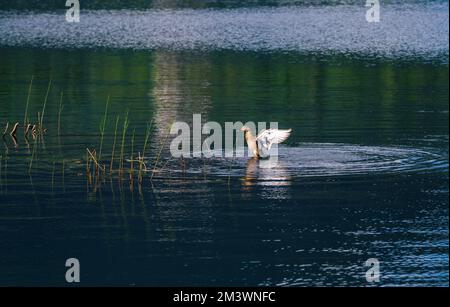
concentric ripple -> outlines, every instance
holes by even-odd
[[[448,153],[438,149],[430,148],[421,149],[405,147],[367,146],[327,143],[304,143],[296,147],[280,146],[278,150],[278,160],[256,160],[245,158],[216,158],[203,160],[199,159],[190,159],[186,164],[186,168],[182,170],[180,165],[170,164],[170,171],[176,173],[185,172],[193,174],[200,174],[204,172],[205,164],[208,170],[208,176],[226,176],[254,178],[260,180],[287,180],[297,177],[328,177],[353,175],[417,173],[444,172],[448,171]]]

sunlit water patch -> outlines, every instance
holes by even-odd
[[[81,10],[81,23],[66,23],[65,12],[49,13],[32,12],[20,13],[8,11],[0,12],[0,45],[9,46],[30,46],[54,48],[123,48],[140,49],[207,50],[224,49],[231,50],[312,52],[322,54],[335,53],[372,55],[386,57],[438,57],[443,61],[448,62],[448,2],[432,3],[396,4],[382,6],[381,23],[367,23],[365,16],[367,8],[362,5],[270,7],[261,7],[230,9],[186,9],[164,10],[153,9],[140,11],[134,10]]]

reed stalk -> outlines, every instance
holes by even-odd
[[[147,125],[146,132],[145,136],[143,149],[142,156],[139,155],[139,172],[138,176],[139,178],[139,182],[143,181],[142,180],[142,172],[144,165],[145,167],[144,160],[145,154],[147,147],[148,141],[151,131],[153,120],[148,124]]]
[[[87,148],[86,147],[87,152],[96,166],[100,169],[102,169],[101,165],[98,162],[96,156],[95,152],[96,151],[92,152]]]
[[[89,176],[90,170],[90,161],[89,154],[90,153],[86,152],[86,174],[88,174]]]
[[[9,126],[9,122],[7,122],[3,133],[2,136],[4,137],[6,134],[8,130]]]
[[[37,115],[37,123],[38,124],[34,125],[33,131],[32,132],[36,133],[37,131],[38,133],[41,119],[41,115],[39,114],[41,114],[38,110]]]
[[[88,180],[88,185],[91,184],[92,184],[91,167],[91,160],[88,151],[86,153],[86,173]]]
[[[43,131],[43,120],[45,113],[46,105],[48,98],[52,82],[52,80],[50,77],[49,81],[46,94],[44,101],[43,107],[42,110],[40,117],[39,123],[39,127],[41,132]]]
[[[125,138],[129,123],[128,116],[128,111],[127,111],[125,116],[122,133],[121,151],[120,153],[119,172],[122,173],[123,171],[124,152]]]
[[[27,98],[26,103],[24,118],[23,122],[24,126],[24,129],[26,129],[28,122],[28,112],[29,102],[31,94],[33,79],[34,79],[34,75],[32,75],[31,78],[28,90]]]
[[[100,146],[99,150],[98,161],[100,161],[101,163],[102,149],[103,145],[104,135],[106,124],[108,108],[110,99],[110,95],[108,95],[106,104],[105,108],[105,112],[104,114],[102,123],[100,127],[100,137],[101,135],[100,142]]]
[[[119,114],[116,119],[115,129],[114,134],[114,138],[112,150],[110,166],[110,173],[112,173],[113,167],[113,163],[115,155],[115,151],[117,136],[118,125],[120,117]]]
[[[135,132],[135,127],[133,130],[131,142],[131,148],[130,165],[130,179],[132,175],[133,176],[134,171],[133,158],[134,160],[133,154],[134,156],[134,148]]]
[[[57,129],[58,137],[60,134],[60,130],[61,118],[61,114],[63,110],[64,106],[62,103],[63,99],[63,91],[61,91],[60,98],[59,108],[58,113],[58,118]]]
[[[154,174],[156,170],[157,165],[159,161],[161,154],[167,139],[170,133],[170,127],[169,125],[169,129],[166,135],[166,136],[161,144],[158,154],[156,158],[151,176],[151,179],[153,179]]]

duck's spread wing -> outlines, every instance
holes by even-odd
[[[257,136],[256,140],[264,147],[268,150],[270,150],[270,149],[273,144],[277,144],[282,142],[286,140],[289,136],[292,130],[293,129],[280,130],[282,129],[266,129],[268,130],[264,130]]]

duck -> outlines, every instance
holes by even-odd
[[[262,152],[265,148],[265,150],[269,151],[273,144],[278,144],[284,142],[290,135],[293,129],[264,129],[256,136],[253,135],[251,129],[247,126],[243,126],[240,130],[244,132],[244,137],[247,144],[252,154],[254,159],[260,159],[262,156]]]

